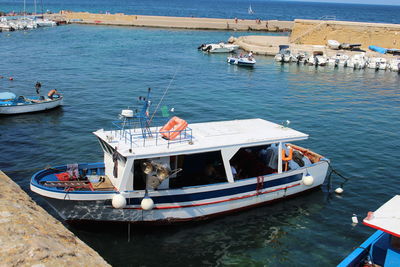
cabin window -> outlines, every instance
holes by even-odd
[[[170,179],[170,188],[178,188],[192,186],[212,184],[216,183],[227,182],[225,170],[223,164],[221,153],[220,151],[215,151],[213,152],[201,153],[197,154],[183,155],[175,156],[177,157],[170,162],[176,162],[177,168],[181,168],[183,170],[181,172],[177,173],[176,177]]]
[[[232,168],[232,172],[235,180],[267,175],[278,172],[279,144],[275,142],[274,144],[252,147],[242,148],[231,158],[230,163]],[[286,171],[298,169],[302,167],[311,165],[312,163],[308,157],[304,155],[298,150],[293,150],[292,160],[287,161],[282,161],[282,170]],[[286,156],[289,156],[289,148],[283,143],[282,149],[286,150]]]
[[[135,160],[134,163],[134,182],[133,186],[134,190],[144,190],[146,187],[146,183],[147,175],[143,172],[142,165],[146,160]]]
[[[267,145],[254,147],[242,148],[231,158],[230,162],[235,181],[236,180],[260,176],[271,174],[277,172],[278,166],[278,144],[273,144],[271,145]]]

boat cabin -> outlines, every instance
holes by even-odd
[[[230,121],[201,123],[191,124],[179,133],[176,139],[172,140],[163,137],[160,126],[146,129],[121,126],[120,129],[107,131],[103,129],[93,132],[98,138],[104,153],[105,174],[118,191],[155,190],[174,189],[229,182],[234,183],[238,180],[288,171],[319,161],[323,157],[293,145],[285,145],[289,142],[307,139],[308,135],[278,124],[260,119],[247,119]],[[290,160],[284,161],[293,150],[295,148]],[[282,155],[282,149],[287,153]]]

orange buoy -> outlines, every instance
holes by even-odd
[[[163,137],[168,140],[174,140],[188,125],[188,123],[184,120],[178,117],[174,116],[160,129],[160,132]]]

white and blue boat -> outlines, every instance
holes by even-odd
[[[243,66],[252,67],[255,65],[256,61],[254,57],[250,57],[246,56],[247,57],[241,57],[231,56],[227,58],[227,61],[229,64]]]
[[[0,93],[0,114],[8,115],[13,114],[29,113],[34,112],[42,111],[55,108],[60,106],[63,102],[63,96],[55,96],[51,99],[46,97],[40,96],[27,97],[21,96],[17,97],[14,93],[6,92],[2,92],[4,93]]]
[[[400,266],[400,207],[400,195],[396,195],[382,206],[374,212],[368,212],[367,216],[363,221],[364,224],[378,230],[342,261],[338,266],[339,267],[377,266],[394,267]]]
[[[140,98],[144,105],[140,112],[129,110],[122,110],[121,119],[113,123],[114,127],[108,130],[101,129],[94,132],[103,151],[104,162],[71,164],[41,170],[32,176],[30,184],[31,190],[43,196],[66,221],[105,221],[139,223],[166,223],[196,220],[201,220],[242,210],[294,196],[317,188],[324,182],[328,169],[329,161],[315,152],[289,143],[307,139],[308,135],[284,126],[261,119],[251,119],[197,123],[190,124],[175,116],[167,122],[156,123],[149,114],[150,102],[150,90],[146,98]]]

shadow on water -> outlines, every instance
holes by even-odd
[[[81,225],[75,223],[67,226],[74,232],[97,251],[114,266],[122,266],[129,262],[131,266],[158,266],[161,258],[166,266],[176,265],[176,255],[179,255],[179,264],[190,266],[200,265],[205,266],[219,266],[231,264],[245,264],[268,265],[277,261],[283,263],[294,263],[287,253],[283,253],[287,240],[292,235],[287,232],[305,231],[313,217],[319,214],[324,205],[325,195],[321,192],[314,192],[302,196],[227,216],[206,221],[183,223],[175,225],[163,225],[155,226],[131,225],[129,230],[127,224],[100,224],[86,223]],[[117,246],[119,257],[115,257],[115,250]],[[131,234],[128,242],[128,230]],[[156,250],[157,257],[153,257]],[[104,240],[111,240],[105,243]]]

